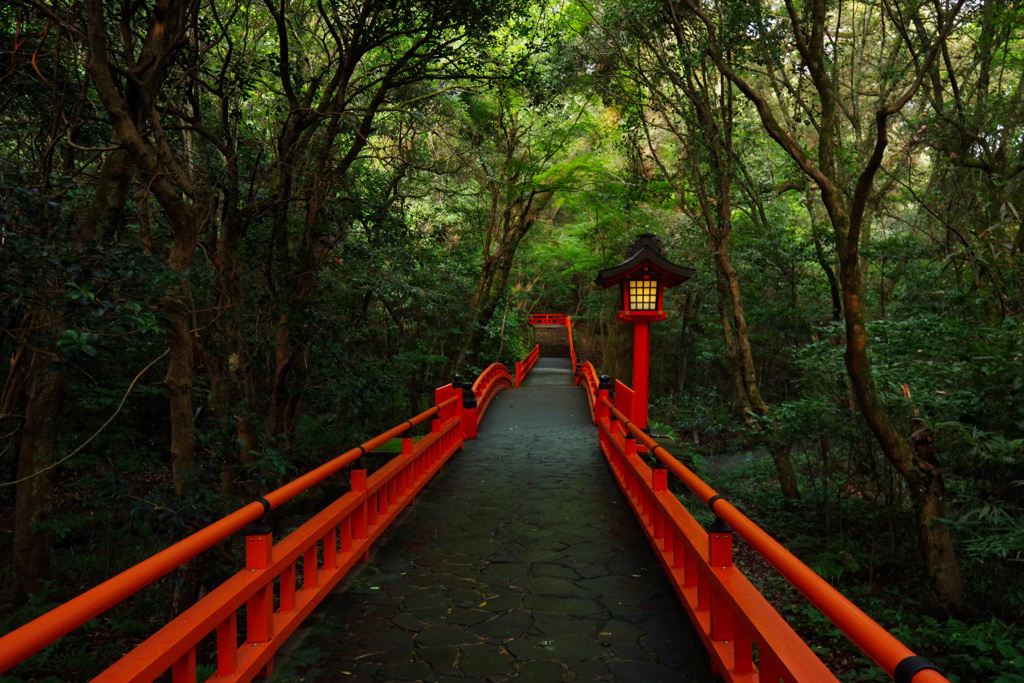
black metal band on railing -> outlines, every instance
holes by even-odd
[[[265,498],[261,497],[255,501],[262,505],[264,510],[261,517],[265,516],[271,512],[272,508],[271,503]]]
[[[915,656],[909,656],[900,661],[895,668],[893,675],[893,679],[894,683],[911,683],[914,677],[922,671],[929,670],[935,670],[941,674],[942,672],[930,662],[922,657],[914,655]]]
[[[357,447],[360,451],[360,457],[364,456],[368,453],[363,445],[360,445]]]
[[[413,425],[411,421],[407,420],[402,424],[404,424],[408,425],[407,429],[412,429]]]
[[[263,536],[271,533],[272,529],[267,522],[267,517],[272,509],[272,504],[265,497],[261,497],[254,501],[261,504],[263,508],[263,512],[244,529],[247,536]]]
[[[714,504],[719,500],[725,500],[725,497],[717,493],[708,500],[707,504],[712,513],[717,514],[714,509]]]

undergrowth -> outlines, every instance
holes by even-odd
[[[895,524],[890,511],[863,497],[849,495],[828,497],[825,488],[812,486],[804,475],[801,481],[802,499],[794,502],[780,498],[772,460],[749,458],[731,471],[718,474],[709,483],[842,593],[917,654],[935,663],[953,683],[1024,683],[1024,623],[1012,582],[996,595],[981,592],[992,584],[984,578],[989,575],[1003,576],[1005,568],[967,555],[960,558],[970,594],[968,612],[954,616],[939,612],[931,607],[910,518]],[[738,566],[832,670],[843,681],[886,681],[890,679],[799,593],[742,541],[737,540],[735,561]],[[1014,558],[1004,558],[1002,562],[1012,564]]]

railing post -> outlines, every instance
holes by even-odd
[[[273,582],[269,579],[247,602],[247,643],[252,645],[270,642],[273,636],[273,612],[274,608],[273,591]],[[269,527],[262,526],[259,521],[247,529],[246,542],[246,569],[252,573],[270,567],[272,563],[273,535]],[[268,677],[273,671],[273,658],[270,659],[261,673]]]
[[[709,544],[708,559],[711,570],[728,568],[733,566],[732,548],[733,544],[733,531],[726,522],[716,515],[715,521],[708,530],[708,540]],[[711,587],[710,614],[711,636],[712,640],[734,640],[734,620],[730,605],[715,587]]]
[[[354,469],[350,471],[351,489],[354,492],[363,492],[362,500],[352,513],[351,518],[352,527],[351,536],[353,540],[362,540],[368,538],[367,509],[367,498],[365,495],[367,488],[367,473],[365,469]],[[368,560],[368,552],[362,555],[359,561],[364,562]]]
[[[462,427],[463,439],[475,439],[477,434],[478,424],[478,403],[470,382],[463,382],[459,375],[455,375],[452,386],[461,391],[461,404]]]
[[[446,422],[457,415],[461,408],[457,405],[451,405],[440,409],[436,415],[437,420],[441,422]],[[453,384],[435,389],[435,403],[440,404],[452,397],[455,392],[455,388]]]
[[[601,375],[599,379],[598,390],[597,394],[598,398],[595,408],[595,422],[607,421],[610,416],[610,410],[604,402],[606,400],[611,400],[611,394],[613,386],[610,376],[606,375]]]
[[[733,544],[733,531],[726,522],[716,515],[715,521],[711,526],[708,533],[709,547],[709,565],[713,567],[733,567],[733,558],[732,554]]]
[[[610,409],[605,401],[611,401],[612,389],[611,377],[603,374],[600,378],[596,395],[597,396],[594,409],[594,422],[598,427],[599,449],[606,453],[610,453],[612,449],[609,440],[611,436],[611,416]]]
[[[460,374],[456,373],[454,375],[451,383],[452,393],[456,395],[460,395],[462,391],[463,381]],[[453,412],[455,417],[464,418],[464,406],[462,401],[456,401]]]

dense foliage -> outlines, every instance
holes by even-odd
[[[958,680],[1024,681],[1024,184],[1024,6],[1015,1],[927,2],[612,0],[593,2],[339,0],[335,2],[16,0],[0,5],[0,350],[0,546],[6,631],[371,434],[425,408],[434,387],[527,351],[529,312],[572,313],[582,354],[628,383],[630,337],[615,319],[616,294],[593,288],[595,271],[617,263],[636,233],[656,232],[669,259],[697,269],[697,277],[669,294],[670,318],[652,327],[652,416],[690,458],[812,566]],[[24,668],[29,679],[63,668],[91,674],[82,642],[138,638],[221,579],[214,561],[198,561]],[[811,634],[818,618],[765,578],[765,584]],[[870,680],[869,666],[836,656],[853,680]]]

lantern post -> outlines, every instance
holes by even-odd
[[[633,324],[634,336],[632,388],[634,392],[634,402],[631,421],[646,430],[649,399],[649,348],[650,340],[649,323],[667,318],[663,300],[664,291],[688,280],[695,272],[691,269],[674,264],[663,258],[657,237],[649,232],[637,236],[634,243],[627,251],[625,260],[617,265],[599,272],[595,282],[599,287],[608,288],[618,284],[622,293],[622,308],[618,314],[617,319]]]

